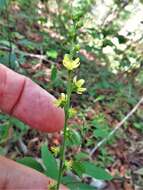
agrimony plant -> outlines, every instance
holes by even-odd
[[[55,103],[55,105],[59,107],[64,108],[65,116],[65,120],[63,134],[63,140],[60,149],[60,160],[58,174],[57,178],[57,183],[52,185],[51,189],[54,190],[59,190],[60,185],[63,181],[63,175],[68,167],[74,171],[78,176],[82,178],[82,174],[86,174],[93,177],[97,179],[102,179],[109,180],[112,178],[104,169],[97,167],[94,163],[90,163],[86,161],[82,161],[82,165],[80,161],[81,160],[75,159],[73,162],[71,161],[68,162],[65,158],[66,146],[67,148],[68,142],[69,134],[71,130],[68,127],[68,121],[70,117],[75,115],[76,113],[75,109],[71,107],[71,103],[72,93],[76,93],[80,95],[86,91],[86,87],[85,89],[84,84],[85,83],[84,79],[79,79],[77,75],[75,74],[80,65],[80,60],[78,55],[79,49],[80,51],[80,46],[78,43],[78,37],[79,31],[83,25],[82,18],[83,15],[78,12],[73,8],[69,27],[65,27],[67,28],[67,37],[65,45],[66,49],[66,50],[70,52],[64,56],[63,61],[63,65],[66,70],[67,74],[67,78],[66,93],[61,93],[60,97],[59,98]],[[78,184],[78,187],[82,186],[83,187],[87,189],[94,189],[86,184],[83,184],[81,180]],[[71,187],[75,190],[74,185],[77,185],[77,183],[76,183]],[[79,172],[79,168],[81,169]]]
[[[65,156],[66,144],[68,128],[68,120],[71,115],[74,115],[75,111],[74,110],[71,106],[70,101],[71,103],[71,97],[73,92],[75,92],[79,94],[81,94],[87,89],[83,87],[84,83],[84,80],[82,79],[77,80],[77,76],[74,76],[75,70],[79,67],[80,63],[79,57],[75,59],[74,56],[71,50],[70,54],[67,54],[65,55],[63,60],[63,64],[67,71],[67,90],[66,94],[62,93],[58,100],[55,103],[56,105],[61,107],[64,108],[65,116],[65,121],[63,135],[63,141],[61,146],[60,155],[60,163],[58,179],[56,190],[58,190],[60,185],[62,176],[64,172],[65,164]]]

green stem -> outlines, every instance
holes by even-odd
[[[60,185],[62,177],[64,170],[65,155],[66,145],[67,130],[69,114],[70,102],[72,90],[72,73],[70,70],[68,73],[68,77],[67,92],[67,102],[64,109],[65,113],[65,122],[64,126],[63,141],[61,146],[60,155],[60,161],[59,172],[57,184],[56,190],[59,190]]]
[[[9,65],[11,68],[11,61],[12,47],[11,35],[10,26],[10,22],[9,9],[8,11],[9,5],[7,1],[5,5],[6,9],[6,13],[7,25],[7,39],[8,37],[10,51],[9,52]]]

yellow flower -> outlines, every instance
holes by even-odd
[[[85,82],[85,80],[83,79],[77,80],[77,76],[75,76],[73,80],[74,86],[75,84],[76,91],[78,94],[82,94],[85,90],[86,92],[86,90],[87,89],[82,87]]]
[[[77,110],[71,107],[69,110],[69,116],[70,118],[75,116],[77,112]]]
[[[59,147],[52,146],[51,149],[51,150],[54,154],[56,157],[60,151]]]
[[[66,69],[71,71],[72,70],[76,69],[80,64],[80,63],[79,60],[80,62],[79,58],[77,58],[74,60],[72,60],[68,54],[65,54],[63,61],[63,64]]]
[[[60,95],[59,99],[58,99],[53,103],[58,107],[64,107],[67,101],[67,95],[63,93],[61,93],[61,97]]]

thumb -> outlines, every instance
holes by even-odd
[[[17,163],[13,161],[0,156],[0,189],[10,190],[26,190],[24,189],[31,190],[49,190],[50,186],[54,181],[35,170],[22,165]],[[60,188],[60,190],[68,190],[65,186],[61,185]]]
[[[25,123],[32,127],[42,131],[49,132],[54,132],[58,131],[62,129],[64,125],[64,113],[63,109],[59,108],[57,108],[54,104],[55,98],[31,80],[28,78],[13,71],[1,64],[0,65],[0,109],[6,113],[15,117],[16,117]]]

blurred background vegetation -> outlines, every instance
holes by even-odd
[[[64,91],[65,74],[61,71],[62,61],[64,54],[69,52],[72,47],[71,37],[75,34],[75,27],[78,28],[76,41],[80,46],[80,51],[79,55],[81,62],[81,67],[79,74],[86,82],[87,92],[81,97],[74,96],[72,103],[78,111],[78,116],[70,120],[73,129],[69,143],[75,146],[67,153],[67,157],[72,158],[76,152],[85,152],[89,153],[96,143],[108,135],[108,134],[121,119],[126,115],[142,96],[143,89],[143,1],[141,0],[42,0],[0,0],[0,63],[6,65],[12,69],[31,78],[41,86],[49,91],[57,97],[59,93]],[[122,178],[118,181],[126,182],[126,176],[132,173],[131,167],[129,159],[136,155],[134,145],[142,140],[143,128],[143,106],[140,106],[135,115],[125,124],[123,129],[118,132],[116,136],[111,139],[107,146],[102,147],[94,154],[92,159],[97,161],[98,164],[108,168],[111,173],[119,173]],[[29,129],[24,124],[17,120],[1,113],[0,116],[0,153],[14,159],[23,157],[23,155],[39,157],[39,144],[52,136],[45,135]],[[54,134],[55,141],[49,143],[49,147],[59,146],[59,136]],[[142,165],[143,161],[137,161]],[[133,184],[133,179],[129,182]],[[5,128],[1,127],[5,124]],[[132,147],[130,151],[128,147]],[[116,150],[120,147],[119,151]]]

